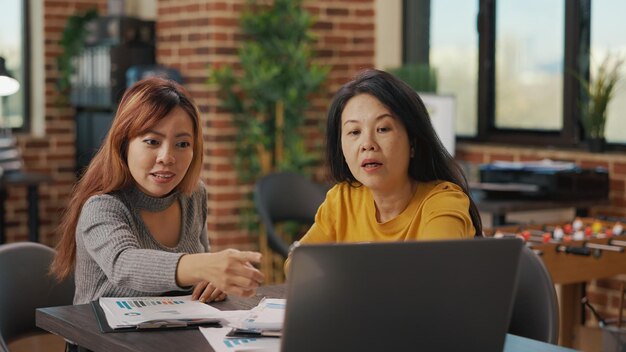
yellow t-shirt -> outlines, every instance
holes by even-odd
[[[384,223],[379,223],[376,219],[376,209],[371,191],[366,187],[352,187],[346,183],[337,184],[328,192],[325,200],[317,211],[314,224],[301,240],[300,244],[359,242],[427,240],[472,238],[476,232],[469,213],[469,198],[458,185],[443,180],[424,183],[419,183],[416,192],[404,211],[393,219]],[[289,258],[285,267],[288,267]]]

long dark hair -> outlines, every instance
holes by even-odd
[[[466,178],[461,168],[445,148],[435,132],[424,104],[418,94],[409,86],[401,80],[386,72],[374,69],[367,69],[358,74],[356,78],[342,86],[335,95],[328,111],[326,137],[326,156],[332,178],[337,182],[358,183],[350,171],[343,155],[341,144],[341,116],[348,101],[355,96],[361,94],[368,94],[375,97],[390,110],[393,114],[404,126],[407,132],[410,144],[415,153],[409,164],[409,176],[419,182],[425,182],[437,180],[449,181],[461,187],[468,196],[470,202],[469,213],[476,232],[475,236],[482,237],[482,224],[478,210],[470,195]]]

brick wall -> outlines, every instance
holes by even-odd
[[[215,87],[207,86],[208,68],[223,65],[238,66],[237,52],[242,38],[239,28],[239,15],[246,2],[241,0],[160,0],[158,9],[157,32],[157,62],[174,67],[181,71],[186,82],[186,87],[190,90],[201,110],[205,137],[205,162],[202,177],[208,187],[209,207],[208,223],[211,242],[215,249],[232,246],[243,248],[257,248],[256,234],[250,234],[240,229],[239,210],[250,205],[245,195],[252,190],[252,185],[243,185],[237,182],[233,163],[235,130],[229,113],[220,110]],[[314,15],[317,21],[313,29],[316,36],[317,63],[332,66],[324,92],[312,100],[312,110],[303,133],[310,149],[319,148],[322,138],[318,125],[324,119],[329,97],[344,83],[360,69],[373,66],[374,54],[374,0],[348,1],[304,1],[304,7]]]
[[[610,180],[610,205],[594,207],[590,212],[590,216],[602,214],[626,219],[626,156],[622,153],[605,153],[601,154],[578,151],[556,150],[528,147],[528,148],[471,144],[467,143],[457,143],[456,159],[477,164],[491,162],[496,160],[517,161],[527,161],[548,158],[553,160],[568,161],[574,162],[581,167],[593,167],[600,166],[608,169]],[[592,281],[587,286],[587,296],[592,304],[604,318],[617,317],[619,310],[619,290],[620,282],[626,282],[626,275],[620,275],[615,277]],[[597,326],[597,323],[590,313],[586,313],[588,325]],[[623,258],[626,260],[626,253]]]
[[[209,193],[209,217],[208,224],[214,249],[225,247],[257,248],[255,234],[249,234],[239,229],[239,210],[248,205],[245,195],[251,190],[251,185],[238,185],[232,163],[235,131],[229,114],[219,110],[215,91],[206,84],[209,66],[229,64],[237,67],[237,51],[241,38],[238,23],[239,14],[246,2],[242,0],[219,1],[215,0],[160,0],[158,4],[157,33],[157,62],[180,69],[190,91],[201,109],[205,136],[205,163],[202,177],[207,185]],[[75,140],[74,109],[59,103],[59,95],[54,84],[58,75],[55,58],[62,51],[58,43],[68,17],[77,12],[97,6],[103,15],[106,11],[106,0],[44,0],[45,110],[45,136],[39,138],[26,134],[17,136],[19,145],[23,152],[26,170],[46,173],[54,177],[54,182],[40,186],[40,241],[50,245],[56,244],[55,233],[59,218],[68,200],[75,177]],[[304,5],[317,19],[314,31],[317,36],[317,62],[332,67],[323,94],[313,98],[310,118],[303,131],[309,148],[319,148],[322,137],[319,129],[329,98],[337,88],[362,68],[374,66],[374,0],[353,0],[340,2],[327,0],[323,1],[305,1]],[[8,192],[6,211],[6,242],[26,240],[28,235],[26,191],[25,187],[12,187]]]
[[[40,216],[40,236],[41,242],[51,245],[55,243],[54,233],[61,213],[66,204],[74,181],[75,149],[74,110],[59,102],[59,96],[55,83],[58,76],[55,59],[62,50],[58,44],[68,16],[97,6],[102,14],[106,9],[106,0],[43,0],[44,23],[43,25],[44,35],[45,109],[45,135],[41,137],[34,137],[28,134],[20,134],[16,136],[23,155],[26,171],[45,173],[53,177],[54,182],[40,186],[39,212]],[[8,198],[5,211],[7,242],[26,240],[28,236],[26,188],[16,186],[8,189]]]

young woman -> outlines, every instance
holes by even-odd
[[[251,265],[260,261],[260,253],[239,251],[231,249],[209,254],[207,227],[207,193],[199,177],[202,165],[203,148],[201,127],[198,110],[183,87],[171,81],[159,78],[149,78],[137,83],[126,91],[120,103],[107,138],[76,185],[60,226],[61,237],[51,270],[62,280],[74,272],[76,287],[74,304],[83,304],[104,296],[151,296],[173,291],[193,290],[193,297],[204,301],[223,300],[226,293],[251,297],[263,279],[263,274]]]
[[[392,75],[382,71],[370,69],[363,72],[337,92],[331,104],[328,114],[326,138],[327,161],[332,178],[338,183],[328,192],[325,200],[318,210],[314,224],[301,240],[300,244],[340,242],[402,241],[434,239],[460,239],[483,235],[478,210],[469,195],[466,181],[460,168],[437,137],[424,104],[414,90]]]

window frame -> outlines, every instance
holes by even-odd
[[[15,128],[12,130],[15,132],[30,132],[31,124],[31,47],[30,18],[30,0],[22,0],[22,20],[23,18],[22,27],[22,45],[23,55],[22,64],[24,68],[24,82],[20,82],[20,83],[24,90],[23,99],[23,122],[21,127]]]
[[[20,0],[22,12],[21,15],[22,20],[21,27],[22,44],[21,42],[22,58],[21,63],[23,70],[23,81],[20,81],[20,89],[22,92],[22,106],[23,122],[20,127],[12,127],[11,130],[14,133],[29,133],[31,126],[31,44],[30,21],[30,7],[29,0]]]
[[[589,57],[589,18],[590,0],[563,0],[565,8],[565,22],[563,88],[562,115],[563,128],[559,131],[553,131],[522,129],[507,129],[495,127],[495,62],[496,40],[495,36],[496,24],[496,7],[497,0],[480,0],[477,28],[479,33],[478,104],[478,131],[474,140],[501,143],[543,145],[576,146],[582,141],[578,107],[581,96],[581,88],[574,75],[568,72],[578,72],[588,78],[588,68],[582,67],[580,58]]]
[[[586,147],[586,141],[578,107],[584,96],[583,89],[575,77],[575,72],[582,77],[589,78],[591,13],[591,0],[561,0],[565,10],[564,35],[563,41],[559,44],[564,46],[563,69],[562,76],[563,80],[562,121],[562,130],[556,131],[497,128],[495,122],[495,93],[496,16],[496,8],[498,0],[479,0],[476,23],[476,28],[478,35],[478,49],[477,116],[476,136],[465,136],[457,135],[457,140],[518,145],[551,146],[570,148]],[[416,21],[416,17],[410,15],[418,8],[409,0],[403,0],[403,62],[408,63],[410,59],[424,61],[423,57],[406,51],[424,50],[423,46],[430,44],[416,42],[422,35],[410,21]],[[626,150],[626,143],[608,143],[608,150]]]

